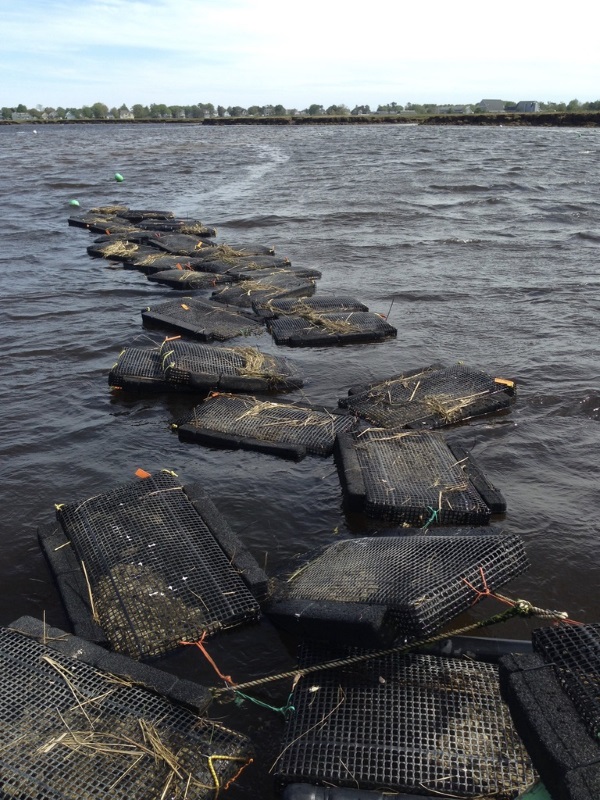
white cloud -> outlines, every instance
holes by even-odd
[[[226,104],[278,103],[301,108],[312,102],[330,103],[431,102],[466,102],[488,97],[547,99],[596,99],[600,92],[600,52],[595,43],[598,12],[582,0],[572,0],[566,13],[534,1],[507,0],[494,7],[471,0],[403,4],[380,0],[360,4],[331,0],[305,0],[301,3],[285,3],[280,0],[90,0],[78,3],[55,0],[20,2],[0,0],[2,104],[82,105],[101,100],[109,105],[160,102],[188,104],[203,100]]]

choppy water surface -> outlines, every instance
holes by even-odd
[[[451,434],[469,447],[508,501],[505,528],[524,537],[532,569],[505,591],[546,607],[565,609],[582,622],[600,620],[599,492],[600,382],[598,373],[600,214],[600,130],[388,126],[272,128],[116,125],[109,127],[0,127],[0,185],[3,199],[0,292],[2,366],[0,455],[3,559],[0,565],[0,625],[27,613],[68,629],[68,622],[36,539],[37,526],[53,520],[55,503],[82,499],[130,480],[136,468],[176,470],[184,482],[202,481],[226,519],[270,573],[285,568],[291,555],[367,529],[365,518],[345,515],[334,460],[309,458],[295,465],[263,454],[217,451],[179,442],[168,423],[194,402],[165,395],[130,398],[110,396],[106,376],[122,347],[157,340],[142,328],[140,311],[173,291],[149,283],[143,275],[87,256],[88,232],[67,226],[70,198],[78,198],[82,209],[111,202],[168,210],[217,226],[220,241],[271,244],[298,265],[316,266],[324,273],[318,290],[351,293],[398,326],[398,339],[381,344],[317,350],[276,348],[267,333],[252,343],[299,361],[307,381],[297,398],[334,405],[352,383],[382,378],[434,362],[463,362],[518,381],[518,402],[510,414],[465,425]],[[240,681],[293,665],[293,649],[265,624],[214,639],[210,649],[222,670]],[[232,792],[232,796],[271,798],[269,769],[279,750],[282,720],[258,707],[214,706],[214,716],[254,737],[260,754]],[[165,668],[212,685],[218,680],[193,647],[158,663]],[[496,635],[527,637],[528,623],[512,622]],[[274,686],[264,697],[283,705],[290,686]],[[126,178],[121,185],[112,180],[117,170]],[[482,604],[468,619],[486,614]]]

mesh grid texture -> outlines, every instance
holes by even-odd
[[[364,509],[367,514],[393,522],[421,527],[425,525],[476,525],[487,524],[491,515],[489,509],[471,483],[466,473],[467,463],[457,461],[441,434],[427,431],[394,433],[379,429],[367,429],[354,440],[353,449],[361,471],[365,489]]]
[[[553,664],[559,681],[573,702],[593,737],[598,740],[600,733],[600,624],[575,625],[559,623],[551,627],[537,629],[532,632],[533,649],[547,662]]]
[[[183,297],[148,309],[142,312],[144,322],[154,324],[194,336],[206,341],[214,339],[222,341],[242,335],[249,335],[263,332],[263,328],[261,324],[248,316],[220,305],[190,297]]]
[[[276,598],[295,599],[305,601],[329,601],[387,606],[398,633],[414,638],[427,636],[457,615],[470,607],[487,585],[490,589],[499,588],[529,567],[523,544],[519,537],[510,535],[429,537],[428,536],[371,537],[340,541],[325,548],[277,587]]]
[[[329,346],[346,343],[373,342],[396,336],[398,331],[374,312],[338,312],[318,314],[319,320],[312,316],[310,321],[302,317],[290,316],[283,316],[268,321],[268,327],[276,343],[294,346]]]
[[[147,276],[149,281],[166,285],[179,290],[206,289],[214,288],[218,284],[231,283],[233,279],[229,276],[225,275],[212,274],[195,270],[181,269],[174,269],[156,272]]]
[[[285,358],[263,353],[255,347],[222,347],[178,340],[165,341],[161,347],[161,360],[167,380],[178,385],[198,385],[203,384],[211,388],[226,390],[234,381],[241,386],[245,382],[252,386],[252,391],[300,388],[303,382],[294,366]]]
[[[306,782],[360,788],[435,794],[441,797],[484,798],[488,800],[512,800],[537,779],[530,760],[513,726],[510,714],[499,695],[497,668],[492,664],[415,655],[393,655],[345,668],[314,673],[300,680],[291,697],[296,712],[288,717],[281,756],[274,767],[278,783]],[[324,661],[332,653],[314,648],[304,650],[300,666]]]
[[[325,313],[360,311],[366,312],[370,309],[362,303],[351,296],[331,296],[319,295],[304,299],[297,299],[275,298],[266,302],[255,301],[254,306],[255,311],[269,311],[275,316],[283,314],[301,315],[302,310],[307,309],[312,312]]]
[[[226,286],[213,292],[211,296],[215,301],[243,307],[251,308],[254,301],[259,300],[264,301],[274,297],[307,297],[315,293],[315,285],[312,280],[299,278],[287,271],[282,271],[275,273],[271,273],[267,275],[261,275],[251,279],[242,280],[234,284]]]
[[[372,385],[360,392],[350,392],[350,396],[339,401],[341,406],[346,407],[373,424],[385,427],[416,427],[437,428],[508,407],[514,400],[514,390],[481,371],[459,364],[446,368],[429,367],[418,373],[407,376],[401,375]]]
[[[0,627],[0,671],[5,678],[0,688],[0,797],[45,800],[106,800],[155,800],[187,796],[187,788],[200,800],[212,800],[219,788],[233,778],[250,757],[250,744],[246,738],[203,718],[155,693],[96,669],[85,662],[70,658],[15,631]],[[160,745],[166,749],[161,757]]]
[[[112,649],[135,658],[157,656],[175,649],[182,640],[196,641],[204,632],[209,633],[259,618],[259,607],[176,479],[166,472],[153,476],[77,503],[59,506],[57,518],[84,565],[96,614]]]
[[[348,431],[353,427],[354,422],[352,417],[296,405],[257,400],[253,397],[220,394],[209,398],[202,404],[196,407],[191,416],[184,424],[188,427],[274,443],[286,443],[303,447],[308,452],[328,456],[332,451],[337,433]]]
[[[108,381],[110,386],[126,389],[131,388],[140,388],[147,385],[149,389],[154,388],[162,391],[166,386],[166,380],[162,365],[159,348],[142,348],[130,347],[123,350],[120,354],[117,362],[109,373]]]

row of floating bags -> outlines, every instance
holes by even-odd
[[[76,637],[19,621],[0,636],[7,685],[0,700],[2,774],[14,796],[56,797],[55,793],[26,794],[51,774],[90,782],[87,797],[100,797],[131,762],[116,747],[127,737],[138,743],[140,764],[151,777],[139,795],[138,772],[132,769],[121,789],[129,797],[159,797],[167,780],[192,780],[193,797],[213,797],[252,756],[252,744],[245,738],[205,718],[211,692],[138,662],[236,626],[255,622],[263,616],[304,640],[295,680],[273,780],[286,797],[309,798],[296,785],[325,782],[345,788],[381,789],[429,797],[524,798],[540,773],[555,798],[598,797],[598,759],[600,626],[562,623],[533,631],[533,652],[505,655],[498,664],[428,654],[426,648],[410,654],[401,653],[404,643],[421,643],[453,617],[528,568],[522,541],[492,526],[418,529],[339,541],[306,554],[284,574],[267,577],[199,485],[184,486],[174,474],[163,471],[87,499],[58,506],[55,522],[39,529],[39,539],[57,582]],[[157,741],[178,753],[177,770],[156,756]],[[81,742],[105,747],[106,753],[91,760]],[[131,683],[114,686],[114,675],[127,675]],[[83,718],[89,703],[93,724]],[[71,661],[54,655],[58,647]],[[195,738],[187,735],[195,719]],[[190,715],[191,704],[203,722]],[[150,702],[142,685],[152,688]]]
[[[168,471],[57,508],[56,521],[39,529],[39,540],[57,582],[75,637],[21,619],[7,630],[1,653],[30,707],[8,692],[0,701],[0,720],[12,728],[0,741],[0,788],[7,797],[201,797],[212,798],[234,781],[252,756],[251,742],[205,718],[211,693],[139,662],[224,630],[266,619],[304,640],[273,780],[287,800],[348,800],[401,792],[397,797],[542,798],[538,773],[557,800],[598,799],[599,633],[596,626],[561,624],[533,632],[534,653],[505,656],[499,665],[422,653],[402,654],[396,647],[426,639],[471,605],[523,572],[529,565],[520,539],[487,522],[505,509],[504,500],[465,451],[433,429],[507,407],[514,401],[515,385],[478,374],[475,385],[470,369],[431,367],[352,390],[331,410],[268,402],[248,395],[266,390],[243,383],[246,379],[265,380],[269,391],[292,391],[295,369],[272,361],[263,375],[253,353],[202,353],[202,342],[222,341],[283,321],[298,320],[292,335],[275,343],[305,347],[307,330],[319,346],[369,340],[349,317],[367,310],[324,311],[306,306],[312,293],[283,297],[272,274],[266,291],[254,285],[264,253],[222,250],[214,275],[226,275],[225,286],[246,284],[239,307],[188,296],[145,312],[144,322],[202,341],[165,343],[149,354],[123,352],[109,379],[113,387],[179,389],[211,393],[189,419],[176,422],[179,435],[212,445],[257,448],[288,457],[335,452],[348,503],[368,514],[402,528],[341,541],[304,555],[282,575],[266,576],[200,486],[187,486]],[[217,263],[216,254],[205,255],[215,231],[192,220],[120,207],[95,211],[85,219],[69,221],[103,234],[98,246],[125,246],[127,255],[103,255],[148,272],[162,258],[180,259],[167,265],[182,273]],[[148,381],[125,361],[128,355],[152,365]],[[126,674],[133,685],[110,681]],[[322,315],[343,315],[323,325]],[[284,430],[283,439],[269,435],[268,430]],[[231,314],[217,327],[210,319]],[[124,740],[137,747],[125,755]],[[155,711],[147,695],[163,705]],[[22,708],[36,707],[35,719]],[[191,713],[197,724],[189,737]]]

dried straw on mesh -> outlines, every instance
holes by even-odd
[[[118,241],[107,245],[102,248],[102,253],[105,258],[108,258],[112,256],[131,256],[139,249],[139,245],[132,242],[124,241]]]
[[[226,348],[231,352],[243,358],[245,362],[244,365],[236,368],[237,373],[240,375],[257,377],[279,375],[278,368],[275,361],[272,356],[266,354],[255,348],[248,346],[238,346],[234,348]]]
[[[274,313],[278,316],[288,316],[301,317],[311,324],[324,329],[332,333],[348,333],[357,332],[361,329],[352,324],[348,319],[344,320],[332,320],[327,317],[327,312],[319,312],[301,300],[290,310],[285,312],[273,305],[271,301],[266,304],[266,308]]]
[[[128,206],[113,205],[108,205],[90,209],[90,213],[94,213],[112,215],[117,215],[128,212],[129,210]]]
[[[183,234],[194,235],[212,235],[212,230],[202,224],[203,223],[197,222],[199,223],[184,224],[179,228],[179,232]]]

